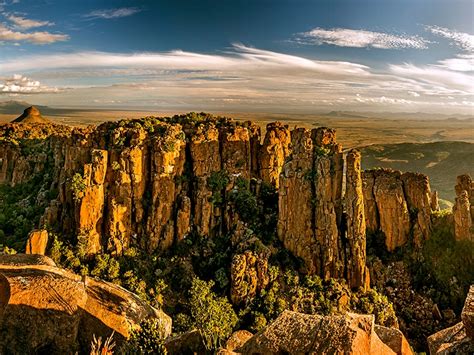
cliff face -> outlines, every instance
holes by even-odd
[[[456,240],[467,240],[474,241],[474,183],[469,175],[459,175],[457,179],[457,185],[455,186],[456,196],[455,203],[453,207],[454,224],[455,236]]]
[[[3,125],[0,152],[0,182],[14,185],[26,181],[36,173],[49,174],[49,189],[58,193],[44,213],[40,225],[68,236],[74,236],[73,243],[82,243],[88,253],[93,254],[103,250],[118,254],[130,246],[137,246],[149,252],[166,250],[192,232],[204,238],[220,234],[236,234],[236,225],[247,220],[238,204],[250,211],[247,201],[236,201],[236,194],[242,185],[251,186],[256,197],[262,188],[276,188],[278,196],[277,236],[293,255],[302,259],[305,272],[325,278],[345,277],[352,287],[368,286],[368,273],[366,269],[365,236],[366,229],[383,231],[389,251],[405,244],[412,235],[416,244],[427,238],[430,230],[431,194],[427,177],[420,174],[401,173],[388,170],[361,172],[359,151],[349,151],[346,160],[334,130],[326,128],[290,130],[279,122],[269,124],[262,140],[260,128],[251,122],[237,123],[230,120],[205,117],[197,119],[182,116],[162,119],[153,118],[105,123],[97,127],[77,129],[48,125]],[[232,275],[235,302],[242,302],[267,284],[266,268],[268,255],[246,243],[233,258]],[[36,155],[24,149],[30,146],[37,150]],[[241,284],[252,287],[243,293]]]
[[[404,173],[388,169],[363,171],[363,190],[367,228],[372,231],[381,231],[385,237],[385,244],[388,251],[392,251],[398,247],[405,245],[409,241],[418,246],[429,237],[431,229],[431,221],[430,217],[432,206],[436,206],[436,194],[431,193],[428,176],[421,174],[408,172]]]

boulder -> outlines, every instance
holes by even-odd
[[[171,318],[161,311],[153,308],[141,300],[134,294],[116,285],[96,279],[79,276],[55,266],[49,258],[42,256],[17,254],[0,256],[0,353],[10,352],[17,353],[37,353],[60,354],[73,353],[78,350],[86,354],[94,335],[105,338],[115,331],[114,340],[119,344],[129,336],[131,329],[137,327],[142,320],[149,318],[158,319],[162,324],[166,335],[171,334]]]
[[[428,337],[428,343],[430,354],[470,354],[474,353],[474,285],[471,285],[465,303],[461,316],[462,321],[451,327],[442,330]]]
[[[399,329],[394,328],[390,328],[379,325],[375,325],[375,331],[378,336],[384,344],[388,345],[397,355],[412,355],[413,352],[407,340],[403,334]]]
[[[321,316],[304,314],[285,310],[277,319],[250,339],[236,351],[245,354],[279,354],[283,353],[296,354],[314,353],[319,354],[396,354],[393,350],[379,339],[374,329],[374,315],[360,315],[348,313],[344,315]]]
[[[431,355],[466,354],[470,354],[474,353],[474,344],[466,334],[466,331],[462,322],[459,323],[451,327],[442,330],[428,337],[428,346]]]
[[[43,255],[45,254],[48,242],[48,230],[34,230],[29,233],[25,253],[28,254],[36,254]]]
[[[225,343],[225,349],[228,351],[233,351],[237,349],[242,347],[247,341],[253,337],[252,333],[246,330],[239,330],[235,332],[234,332]]]
[[[474,342],[474,285],[471,285],[461,314],[461,318],[465,328],[467,336]]]

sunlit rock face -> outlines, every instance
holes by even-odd
[[[380,231],[385,239],[385,245],[388,251],[392,251],[409,243],[419,247],[423,241],[429,238],[431,230],[432,195],[428,177],[422,174],[409,172],[403,173],[389,169],[378,169],[363,172],[363,190],[365,209],[365,216],[367,229],[373,232]]]
[[[455,203],[453,207],[454,225],[455,236],[456,240],[467,240],[474,241],[474,183],[469,174],[457,176],[457,185],[455,186],[456,196]]]
[[[105,123],[96,127],[72,128],[56,125],[6,124],[1,132],[6,143],[0,146],[0,182],[12,185],[24,182],[36,174],[50,174],[49,189],[56,192],[45,210],[39,226],[65,234],[77,236],[73,243],[81,243],[88,255],[104,251],[119,255],[132,245],[148,252],[165,251],[193,232],[203,238],[234,233],[239,222],[245,221],[234,201],[236,191],[244,184],[250,189],[259,203],[261,190],[275,190],[279,204],[274,208],[276,234],[286,248],[303,262],[301,271],[325,278],[346,278],[351,287],[367,287],[369,280],[365,265],[365,231],[382,231],[387,249],[391,251],[410,242],[418,245],[428,237],[431,227],[430,216],[433,200],[428,179],[425,175],[383,170],[361,172],[361,154],[355,150],[344,153],[333,129],[322,127],[309,130],[299,128],[292,130],[278,122],[268,124],[263,135],[258,124],[236,122],[225,118],[176,116],[172,118],[153,118]],[[239,292],[239,283],[245,282],[258,288],[265,283],[266,256],[244,249],[234,255],[235,301],[240,302],[249,295]],[[18,142],[32,138],[38,145],[38,154],[25,154]],[[244,281],[239,275],[246,272],[258,275]]]

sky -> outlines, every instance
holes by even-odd
[[[17,100],[56,107],[184,111],[229,111],[308,114],[332,111],[430,112],[452,114],[474,114],[474,2],[470,0],[286,0],[151,0],[147,1],[107,0],[0,0],[0,101]]]

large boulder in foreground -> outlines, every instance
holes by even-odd
[[[16,254],[18,255],[0,255],[0,353],[33,353],[66,354],[78,351],[87,353],[93,336],[105,338],[115,331],[114,340],[119,343],[129,336],[131,329],[147,318],[155,318],[162,322],[166,335],[171,334],[171,319],[164,312],[155,309],[141,300],[134,294],[116,285],[104,281],[82,277],[55,266],[54,262],[45,256]]]
[[[447,354],[474,354],[474,285],[471,285],[461,316],[462,321],[451,327],[442,330],[428,337],[428,343],[430,354],[444,355]]]
[[[384,344],[375,332],[374,315],[361,315],[348,313],[344,315],[321,316],[304,314],[285,310],[276,320],[249,340],[236,351],[243,354],[279,354],[283,353],[296,354],[310,353],[323,354],[375,354],[379,355],[388,354],[396,354],[388,345]]]

